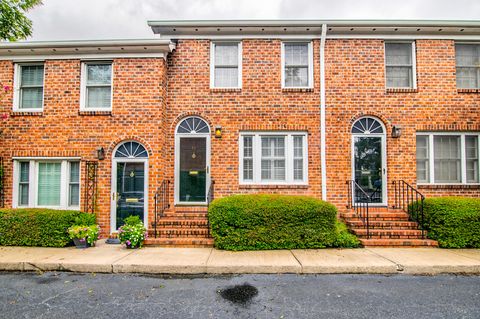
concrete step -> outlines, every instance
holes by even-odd
[[[365,247],[438,247],[438,242],[433,240],[427,239],[360,239],[361,244]]]
[[[414,229],[370,229],[369,231],[370,239],[422,239],[422,231]],[[364,228],[360,229],[355,229],[355,228],[351,231],[360,238],[367,238],[367,229]]]
[[[208,247],[212,247],[214,243],[213,238],[193,237],[180,237],[176,238],[149,238],[145,240],[145,245],[151,246],[174,247],[191,248]]]
[[[370,229],[418,229],[418,225],[416,222],[408,221],[386,221],[382,220],[378,221],[378,220],[374,221],[369,221],[369,225]],[[364,228],[365,224],[362,220],[356,219],[358,220],[346,220],[347,226],[351,228]]]

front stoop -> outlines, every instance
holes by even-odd
[[[349,209],[341,213],[340,216],[345,222],[350,231],[357,236],[364,247],[438,247],[438,243],[434,240],[426,239],[426,231],[423,239],[422,232],[419,228],[418,223],[409,220],[409,215],[405,212],[400,210],[392,209],[385,207],[370,207],[369,212],[369,239],[367,236],[366,224],[357,216],[353,210]]]
[[[155,222],[152,223],[152,227],[149,231],[149,238],[145,241],[145,245],[172,247],[213,247],[213,238],[210,236],[207,213],[207,207],[175,207],[164,212],[163,216],[157,216],[156,238],[155,235]]]

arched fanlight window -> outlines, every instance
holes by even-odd
[[[114,155],[114,157],[119,158],[148,158],[148,153],[145,148],[144,146],[137,142],[133,141],[127,141],[129,142],[125,142],[118,147]]]
[[[192,134],[199,133],[210,133],[210,129],[208,124],[202,119],[198,117],[188,117],[180,122],[177,129],[177,133],[188,133]]]
[[[384,130],[382,124],[377,120],[373,118],[369,117],[365,117],[357,120],[352,127],[351,133],[356,134],[383,134]]]

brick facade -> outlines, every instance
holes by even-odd
[[[215,126],[222,126],[222,138],[211,138],[211,177],[215,182],[215,197],[256,192],[299,194],[321,197],[320,133],[320,40],[313,40],[314,68],[314,89],[287,90],[281,87],[281,39],[244,39],[242,43],[243,55],[242,89],[222,90],[210,88],[210,40],[179,40],[174,51],[166,58],[119,58],[113,60],[114,74],[112,111],[104,113],[83,113],[79,111],[80,97],[80,59],[45,60],[44,111],[39,114],[16,114],[12,112],[12,92],[1,99],[0,114],[8,114],[8,119],[3,121],[0,148],[5,164],[5,198],[7,207],[12,205],[12,156],[41,157],[81,157],[82,161],[96,160],[96,149],[101,146],[106,150],[105,159],[99,161],[98,208],[99,222],[105,234],[110,232],[110,211],[112,152],[116,145],[125,140],[137,140],[145,146],[149,153],[149,221],[153,218],[153,199],[155,190],[165,178],[171,181],[170,200],[173,204],[174,191],[175,127],[186,115],[198,115],[209,123],[212,131]],[[339,207],[344,207],[347,201],[346,181],[351,178],[351,126],[355,119],[365,115],[375,116],[383,122],[387,131],[387,166],[389,205],[393,203],[391,181],[401,179],[416,184],[415,135],[417,131],[480,131],[480,94],[460,92],[456,89],[454,40],[416,40],[417,89],[404,92],[390,92],[385,89],[384,41],[373,39],[327,39],[325,48],[326,78],[326,105],[327,199]],[[308,131],[308,186],[239,186],[239,155],[238,140],[240,131],[264,131]],[[480,186],[425,186],[419,188],[426,196],[455,195],[480,196]],[[0,61],[0,83],[12,85],[14,65],[12,61]],[[403,131],[400,138],[391,138],[392,125],[400,125]]]

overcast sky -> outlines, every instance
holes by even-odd
[[[337,19],[480,19],[480,0],[323,0],[43,0],[44,4],[32,10],[27,14],[33,21],[34,30],[32,40],[87,39],[128,38],[152,38],[153,34],[146,24],[146,20],[177,19]]]

